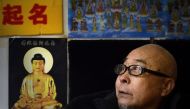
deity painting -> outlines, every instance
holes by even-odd
[[[22,83],[16,88],[20,90],[19,91],[14,93],[17,93],[17,96],[10,106],[11,109],[63,109],[64,104],[65,105],[66,104],[62,102],[62,100],[57,99],[58,95],[62,95],[60,94],[60,90],[58,94],[57,90],[59,82],[58,83],[57,78],[54,78],[55,74],[52,73],[56,73],[51,69],[54,67],[55,61],[53,53],[49,50],[43,47],[37,46],[39,47],[33,47],[29,49],[24,53],[23,52],[22,64],[25,70],[25,73],[19,83]],[[21,45],[26,47],[27,49],[27,45],[23,45],[24,42],[21,41]],[[52,42],[50,43],[53,44],[48,46],[56,46]],[[10,77],[14,78],[15,73]],[[41,42],[40,43],[36,43],[36,41],[35,40],[35,44],[40,44]],[[30,43],[34,45],[34,42]],[[11,87],[13,85],[10,85],[10,89]],[[20,66],[19,64],[16,66]],[[30,42],[26,43],[27,44]]]
[[[68,26],[70,30],[68,33],[68,38],[109,38],[148,38],[153,37],[171,39],[190,39],[189,34],[190,28],[189,30],[190,12],[190,4],[189,0],[70,0],[68,7]],[[174,27],[171,26],[174,25]]]

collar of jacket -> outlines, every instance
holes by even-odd
[[[106,93],[106,94],[106,96],[94,99],[93,101],[97,109],[119,109],[118,106],[117,99],[116,98],[115,91],[111,91],[113,92],[106,92],[105,93],[103,94],[101,95],[105,95],[105,94]]]

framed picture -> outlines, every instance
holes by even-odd
[[[9,108],[18,109],[26,109],[24,108],[33,109],[38,109],[46,107],[53,109],[62,109],[67,103],[67,92],[68,94],[67,87],[67,49],[67,40],[62,38],[10,38],[9,41]]]

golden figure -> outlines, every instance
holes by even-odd
[[[81,8],[79,6],[76,11],[76,17],[77,21],[81,22],[79,21],[81,21],[83,17],[83,13]]]
[[[33,72],[25,77],[22,83],[19,100],[16,102],[12,108],[13,109],[60,109],[62,108],[62,104],[55,100],[57,94],[56,91],[56,87],[53,79],[50,75],[45,73],[44,71],[45,61],[44,57],[40,54],[35,54],[33,58],[31,59],[32,67]]]
[[[114,19],[114,29],[119,30],[120,26],[120,13],[119,12],[115,12],[114,16],[115,14]]]
[[[158,12],[156,6],[154,5],[152,5],[150,11],[150,16],[152,19],[156,19],[157,17]]]
[[[137,17],[137,30],[138,32],[142,32],[142,25],[141,27],[140,17]]]
[[[127,26],[127,16],[124,14],[122,17],[122,29],[125,29]]]
[[[130,12],[137,12],[137,5],[135,0],[133,0],[131,1]]]
[[[120,0],[113,0],[111,1],[112,3],[112,7],[113,9],[117,9],[120,8]]]
[[[100,16],[100,30],[103,31],[105,30],[104,17],[102,16]]]
[[[160,19],[158,19],[157,21],[156,19],[155,25],[156,23],[157,32],[161,32],[162,30],[162,23]]]
[[[93,15],[94,14],[93,7],[91,1],[90,1],[87,6],[87,9],[86,14],[89,15]]]
[[[93,32],[97,32],[97,28],[96,21],[96,17],[94,15],[93,20]]]
[[[143,0],[141,5],[140,12],[139,10],[140,15],[145,16],[149,15],[148,14],[147,5],[146,0]]]
[[[134,29],[134,20],[133,15],[130,15],[130,29]]]
[[[180,20],[180,16],[178,10],[177,9],[173,9],[171,14],[171,18],[174,22],[178,22]]]

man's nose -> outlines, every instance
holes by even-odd
[[[128,72],[127,70],[126,72],[118,76],[121,76],[119,78],[121,83],[125,83],[129,84],[130,82],[130,76]]]

